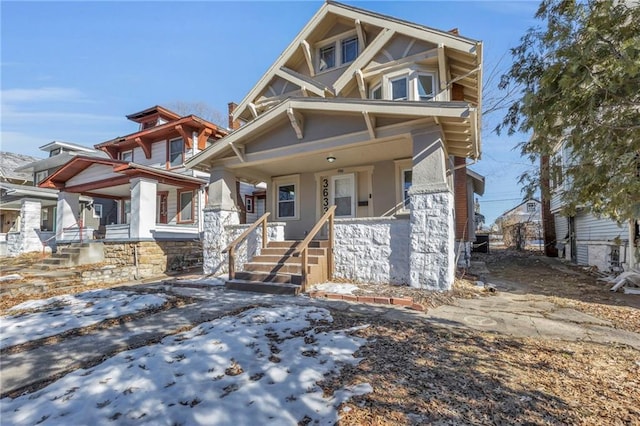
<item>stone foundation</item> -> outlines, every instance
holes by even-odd
[[[456,249],[455,253],[457,262],[456,263],[457,268],[469,268],[471,264],[471,253],[472,243],[467,241],[456,241]]]
[[[355,282],[365,282],[379,284],[409,284],[409,223],[408,219],[384,218],[358,218],[356,219],[336,219],[334,223],[335,237],[334,260],[335,265],[334,278],[347,280]]]
[[[448,191],[419,191],[412,188],[410,192],[411,213],[410,218],[410,283],[412,287],[441,291],[450,290],[454,280],[455,268],[454,234],[455,234],[453,210],[454,202],[452,193]]]

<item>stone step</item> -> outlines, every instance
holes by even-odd
[[[225,288],[232,290],[247,291],[252,292],[273,294],[286,295],[297,295],[301,289],[299,285],[283,283],[265,282],[246,280],[236,278],[236,279],[227,281],[225,284]]]
[[[301,241],[295,240],[288,240],[284,241],[269,241],[267,248],[273,248],[277,247],[280,248],[284,247],[289,248],[294,248],[299,245]],[[312,248],[328,248],[329,244],[328,240],[312,240],[307,247]]]
[[[303,280],[300,274],[275,273],[265,272],[257,272],[239,271],[235,273],[235,279],[240,280],[268,283],[279,283],[300,285]]]

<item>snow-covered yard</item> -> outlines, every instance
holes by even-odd
[[[292,305],[267,308],[254,308],[237,315],[203,323],[189,331],[165,338],[160,343],[121,353],[88,370],[78,370],[36,392],[12,400],[8,398],[0,400],[0,412],[3,424],[64,424],[243,425],[294,425],[300,422],[333,425],[338,419],[337,405],[353,395],[371,392],[371,386],[365,383],[341,389],[326,397],[316,383],[333,372],[337,374],[342,364],[359,362],[353,355],[365,340],[350,335],[349,330],[335,331],[326,326],[333,320],[329,312],[322,308]]]
[[[89,326],[110,318],[114,318],[164,304],[167,299],[165,295],[158,295],[140,294],[132,292],[108,290],[95,290],[73,295],[57,296],[42,300],[27,301],[12,308],[9,312],[15,312],[14,315],[5,316],[0,318],[0,350],[5,348],[30,341],[52,336],[74,329]]]

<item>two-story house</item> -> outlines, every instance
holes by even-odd
[[[496,219],[496,223],[500,228],[503,238],[504,245],[507,247],[513,247],[521,250],[528,247],[542,249],[542,206],[540,201],[536,199],[531,198],[524,201],[512,208],[506,211]]]
[[[138,126],[136,132],[95,145],[96,149],[105,154],[104,159],[78,155],[40,182],[39,187],[58,190],[56,225],[59,231],[58,245],[77,241],[82,236],[92,238],[94,230],[75,226],[81,207],[80,196],[98,197],[113,200],[115,207],[97,237],[104,248],[106,258],[123,265],[137,264],[140,256],[155,252],[160,257],[147,263],[147,274],[158,273],[193,262],[201,257],[200,236],[203,229],[202,208],[206,202],[206,190],[208,174],[184,168],[185,161],[228,133],[226,130],[208,121],[193,115],[181,116],[161,106],[156,106],[126,116]]]
[[[482,43],[459,35],[457,31],[442,31],[327,0],[233,111],[233,118],[242,124],[237,130],[188,160],[187,167],[211,173],[209,203],[205,213],[205,272],[213,273],[225,271],[225,224],[238,222],[234,181],[266,182],[265,205],[271,222],[283,225],[286,240],[302,240],[327,212],[334,211],[334,237],[325,229],[317,235],[335,241],[330,250],[336,262],[326,276],[361,281],[403,284],[429,289],[450,289],[454,278],[456,241],[455,211],[468,217],[460,225],[460,231],[466,228],[473,195],[466,193],[459,202],[455,198],[454,173],[461,171],[460,190],[467,189],[466,159],[480,158],[480,120],[482,81]],[[275,268],[267,279],[276,277],[284,268]]]
[[[587,206],[578,209],[574,215],[564,214],[562,196],[563,192],[571,190],[571,181],[567,179],[565,171],[573,165],[571,153],[564,143],[559,142],[556,146],[550,160],[550,188],[551,192],[550,209],[553,216],[559,256],[579,265],[590,266],[596,266],[600,271],[618,273],[631,268],[640,268],[640,262],[638,257],[640,252],[640,218],[630,222],[621,224],[605,217],[598,217],[592,214]]]

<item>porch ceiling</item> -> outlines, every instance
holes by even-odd
[[[393,159],[411,158],[413,146],[412,142],[408,137],[394,138],[396,139],[371,141],[350,146],[316,151],[312,153],[303,153],[261,161],[239,163],[229,167],[239,179],[254,183],[265,181],[273,177],[308,172],[315,172],[353,167],[373,164],[377,162]],[[327,157],[335,157],[335,162],[328,162]]]

